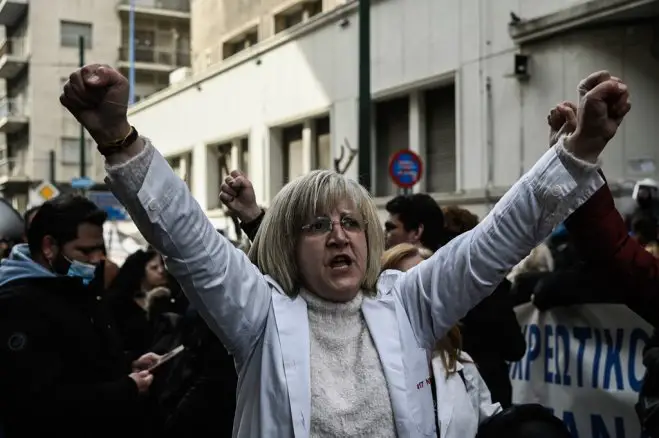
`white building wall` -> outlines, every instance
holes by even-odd
[[[657,61],[650,56],[651,29],[640,27],[614,28],[578,32],[522,49],[530,58],[530,81],[520,82],[511,76],[516,49],[508,33],[509,10],[527,19],[556,11],[585,1],[497,0],[496,5],[490,0],[383,0],[372,3],[372,89],[375,100],[452,79],[456,84],[458,178],[457,193],[438,196],[444,202],[465,203],[481,216],[489,205],[483,198],[486,186],[497,192],[509,186],[545,152],[547,137],[546,116],[551,106],[565,99],[574,99],[578,81],[592,71],[607,68],[630,83],[635,106],[623,128],[604,154],[604,168],[611,182],[641,176],[629,168],[629,159],[659,159],[653,143],[659,129],[653,119],[659,104]],[[217,206],[217,176],[213,166],[198,162],[206,157],[206,146],[248,134],[250,142],[250,174],[261,202],[265,203],[279,190],[281,154],[276,136],[271,135],[270,128],[320,114],[330,113],[334,154],[338,157],[340,145],[347,139],[352,146],[357,146],[358,23],[354,3],[329,14],[325,24],[288,42],[277,40],[277,46],[258,55],[259,47],[223,67],[223,71],[196,84],[162,92],[134,107],[130,113],[131,122],[153,141],[166,157],[194,149],[192,191],[204,208]],[[347,173],[356,178],[358,165],[356,159]],[[424,136],[414,131],[410,135],[412,145]],[[338,25],[343,17],[349,20],[347,27]]]

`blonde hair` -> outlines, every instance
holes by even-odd
[[[367,258],[366,271],[361,286],[365,293],[375,294],[380,270],[380,258],[384,249],[384,234],[375,205],[369,193],[357,182],[332,170],[316,170],[297,178],[284,186],[274,198],[264,217],[248,254],[251,261],[259,268],[262,273],[270,276],[281,286],[286,294],[290,296],[296,295],[302,282],[296,256],[296,251],[302,227],[315,217],[329,214],[343,202],[347,202],[364,221],[367,244]]]
[[[457,324],[449,330],[449,331],[442,339],[438,340],[435,346],[434,355],[439,356],[446,371],[446,378],[457,372],[457,362],[464,362],[461,360],[462,344],[462,336],[459,328],[459,324]]]
[[[399,265],[406,259],[411,257],[418,256],[425,260],[427,257],[421,254],[419,247],[409,243],[401,243],[390,248],[384,252],[381,258],[381,267],[382,271],[393,269],[400,270]]]
[[[462,349],[462,337],[458,324],[450,329],[448,333],[441,339],[437,341],[434,352],[434,356],[439,356],[446,371],[446,378],[457,372],[457,363],[459,362]],[[396,269],[400,270],[399,265],[406,259],[410,257],[418,256],[425,260],[431,257],[433,253],[428,248],[419,247],[409,243],[401,243],[387,250],[383,255],[381,260],[382,270],[392,269]]]

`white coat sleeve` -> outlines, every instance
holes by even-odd
[[[478,226],[456,238],[436,252],[432,257],[412,269],[398,279],[392,291],[403,304],[420,347],[430,350],[466,313],[492,292],[510,270],[526,256],[561,222],[593,195],[605,183],[597,171],[600,166],[582,162],[567,152],[562,139],[554,147],[546,152],[528,173],[513,185]]]
[[[478,424],[503,411],[501,405],[492,401],[491,393],[486,383],[480,374],[476,365],[471,358],[465,352],[461,353],[462,358],[467,360],[463,365],[463,371],[466,381],[465,383],[468,395],[475,410],[478,414]]]
[[[167,162],[155,149],[149,140],[145,139],[145,149],[137,156],[126,162],[106,167],[108,175],[106,181],[117,198],[125,207],[139,230],[151,245],[164,256],[168,270],[173,274],[194,306],[232,354],[241,356],[249,353],[263,330],[271,303],[270,288],[265,278],[243,253],[216,231],[190,192],[186,184],[176,175]]]

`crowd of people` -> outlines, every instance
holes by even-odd
[[[630,108],[627,86],[604,71],[591,75],[579,85],[579,106],[563,102],[550,113],[551,138],[548,150],[483,219],[456,205],[442,208],[427,194],[400,195],[386,204],[388,216],[383,228],[370,194],[355,181],[333,171],[319,169],[288,183],[264,210],[258,206],[251,181],[236,170],[222,184],[220,197],[250,244],[233,243],[213,227],[188,190],[147,138],[141,137],[126,119],[127,80],[109,66],[91,65],[72,73],[60,100],[92,135],[106,161],[109,185],[152,247],[132,254],[119,268],[106,258],[103,236],[105,213],[81,195],[62,195],[25,214],[25,242],[12,247],[0,265],[0,420],[3,438],[33,437],[60,432],[72,437],[159,436],[308,437],[570,437],[565,425],[541,405],[514,405],[507,363],[522,359],[527,347],[513,309],[517,303],[532,301],[538,308],[595,302],[622,302],[654,325],[656,317],[652,290],[659,266],[645,248],[656,244],[655,191],[636,190],[637,209],[627,227],[617,212],[599,165],[599,156]],[[652,433],[659,397],[659,388],[645,386],[639,407],[642,424]],[[610,266],[611,279],[605,278],[608,294],[591,287],[591,266]],[[169,360],[168,351],[183,351]],[[633,284],[637,292],[622,295]]]

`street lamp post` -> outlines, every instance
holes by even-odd
[[[371,125],[372,118],[371,113],[372,108],[371,93],[370,30],[370,0],[359,0],[359,7],[359,103],[358,126],[358,170],[360,183],[368,190],[371,191],[371,156],[372,152]]]

